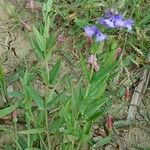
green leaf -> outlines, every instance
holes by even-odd
[[[71,98],[72,110],[75,117],[76,119],[77,117],[77,113],[79,113],[81,104],[80,105],[81,96],[82,82],[82,78],[81,78],[75,88],[72,84],[71,87],[72,91]]]
[[[143,14],[143,18],[144,17],[139,24],[141,25],[145,25],[148,24],[148,23],[150,19],[150,10],[148,10],[148,12],[147,10],[145,14]]]
[[[42,149],[31,147],[29,148],[24,149],[26,150],[40,150]]]
[[[32,129],[28,130],[20,131],[17,133],[24,134],[34,134],[41,133],[45,132],[44,128],[41,128],[37,129]]]
[[[61,61],[61,59],[59,59],[55,64],[49,74],[49,83],[52,84],[53,84],[56,79],[57,76],[59,72]]]
[[[119,0],[119,2],[118,0],[116,4],[117,8],[120,8],[124,6],[127,1],[125,0]]]
[[[96,81],[100,79],[101,78],[103,78],[111,73],[115,68],[116,66],[117,68],[118,62],[119,61],[117,61],[113,63],[106,66],[107,67],[103,67],[98,71],[100,72],[96,72],[98,73],[94,75],[93,80],[94,81]]]
[[[50,23],[50,18],[48,17],[45,23],[44,34],[44,38],[48,38],[49,37],[49,33]]]
[[[64,98],[64,93],[63,92],[59,94],[57,94],[55,93],[55,89],[51,90],[51,91],[48,96],[46,100],[47,100],[47,107],[52,107],[54,105],[59,101],[61,101],[61,100],[66,98],[65,96]]]
[[[48,0],[46,4],[44,4],[43,9],[44,12],[45,10],[48,14],[50,12],[52,8],[53,0]]]
[[[114,127],[117,128],[121,128],[126,127],[131,125],[136,124],[136,121],[130,120],[118,120],[120,121],[115,121],[113,124]]]
[[[31,79],[30,73],[29,73],[27,69],[24,75],[23,79],[21,79],[22,85],[24,86],[25,85],[29,85],[29,83]]]
[[[92,124],[92,120],[88,120],[90,121],[87,121],[83,130],[84,135],[88,135],[90,133]]]
[[[80,19],[76,18],[74,21],[78,26],[82,28],[86,26],[88,24],[88,20],[84,19]]]
[[[22,135],[20,136],[18,135],[16,140],[17,140],[23,149],[24,150],[26,150],[27,146],[28,148],[27,142],[27,138],[26,137]],[[15,135],[16,137],[16,134]]]
[[[48,79],[48,75],[46,69],[42,68],[41,69],[37,71],[41,77],[45,85],[49,82]]]
[[[27,86],[27,90],[29,94],[30,97],[34,100],[37,105],[38,105],[39,109],[41,109],[41,110],[45,108],[44,103],[44,102],[43,98],[39,95],[37,91],[34,90],[31,86]]]
[[[8,107],[0,110],[0,118],[5,117],[5,116],[10,114],[11,113],[15,110],[17,109],[19,102],[16,102],[15,104]]]
[[[101,117],[104,112],[104,111],[105,110],[101,109],[94,112],[92,112],[92,113],[87,119],[87,121],[92,121],[96,120],[96,119]]]
[[[91,100],[98,99],[103,96],[107,83],[106,83],[108,79],[109,75],[107,73],[106,75],[100,78],[98,79],[100,80],[95,81],[95,80],[91,82],[88,86],[88,88],[85,99],[90,99]]]
[[[84,113],[86,120],[88,120],[92,119],[93,122],[94,120],[95,119],[100,116],[103,112],[103,111],[102,107],[106,104],[108,100],[104,99],[95,99],[97,100],[93,101],[87,105],[87,107],[85,111],[85,115]]]
[[[43,14],[44,20],[45,22],[48,17],[48,13],[49,14],[52,8],[53,0],[48,0],[47,3],[44,4],[42,12]]]
[[[103,49],[105,41],[101,41],[101,44],[100,42],[99,47],[96,53],[99,54],[101,54],[103,51]]]
[[[35,36],[36,41],[41,51],[45,51],[46,47],[46,45],[45,41],[43,37],[40,33],[36,28],[37,27],[33,27],[33,32]]]
[[[9,92],[8,95],[9,98],[16,97],[20,97],[24,95],[19,91],[12,91],[14,92]]]
[[[0,66],[0,83],[3,84],[4,80],[4,78],[3,69],[1,65]]]
[[[82,54],[80,54],[80,61],[82,69],[83,72],[86,77],[87,80],[90,81],[90,75],[88,69],[87,71],[87,66],[86,62],[83,58]]]
[[[72,132],[73,135],[74,127],[75,120],[74,116],[70,110],[71,104],[70,106],[70,101],[68,101],[65,106],[64,106],[60,112],[60,116],[63,117],[66,123],[67,127],[67,129],[69,132],[70,134]]]
[[[25,106],[22,106],[26,109],[28,109],[32,107],[31,103],[32,103],[31,99],[27,90],[27,88],[31,79],[31,77],[28,71],[26,69],[26,72],[23,78],[20,78],[21,83],[23,92],[22,91],[24,99],[23,100],[23,105]]]
[[[7,91],[6,86],[5,79],[3,71],[2,65],[0,65],[0,91],[3,93],[4,97],[7,97]]]
[[[64,123],[62,118],[58,117],[57,118],[56,117],[52,123],[51,122],[50,128],[50,132],[55,134],[56,133],[57,133],[60,128],[61,128],[63,123]]]
[[[15,143],[19,150],[24,150],[24,149],[18,140],[17,138],[16,140],[16,134],[12,131],[6,128],[4,127],[6,126],[0,126],[0,131],[2,131],[8,134]]]
[[[77,141],[78,137],[77,137],[73,135],[66,135],[68,140],[72,143],[76,143],[74,142]]]
[[[37,43],[36,39],[33,38],[29,41],[31,41],[31,44],[36,55],[39,59],[44,59],[44,53],[40,48],[38,42]]]
[[[116,45],[112,45],[112,47],[110,51],[111,52],[107,52],[105,57],[104,58],[103,63],[104,61],[104,65],[102,66],[106,67],[115,62],[115,57],[116,47],[113,47]]]
[[[90,48],[90,53],[97,54],[101,54],[103,51],[104,43],[106,42],[103,41],[99,43],[94,43]]]
[[[49,93],[48,97],[46,99],[47,105],[50,106],[54,103],[53,102],[57,100],[55,92],[55,89],[52,89]]]

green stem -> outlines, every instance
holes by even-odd
[[[82,145],[79,141],[77,148],[77,150],[80,150]]]
[[[47,135],[48,149],[50,150],[51,149],[50,138],[49,133],[49,129],[48,116],[47,103],[46,98],[45,101],[45,115],[46,127],[47,133],[46,131]],[[45,65],[46,73],[48,81],[49,82],[49,72],[48,62],[49,61],[45,60]],[[49,90],[49,83],[48,83],[47,82],[46,89],[45,97],[47,97]]]
[[[30,120],[28,118],[26,113],[27,130],[30,130]],[[29,148],[30,147],[30,134],[27,134],[27,147]],[[26,112],[27,113],[27,112]]]
[[[45,150],[49,150],[48,149],[44,141],[43,140],[42,136],[39,134],[40,139],[41,143],[41,149],[43,144],[43,147],[44,145]]]
[[[17,128],[17,124],[16,120],[13,120],[14,124],[14,127],[16,139],[18,141]],[[15,149],[18,150],[18,148]],[[17,144],[16,145],[17,147]]]
[[[47,107],[46,105],[45,112],[45,117],[46,125],[46,129],[47,133],[46,131],[47,135],[47,139],[48,145],[48,150],[52,149],[51,148],[50,140],[49,131],[48,120],[48,116]]]
[[[94,69],[94,64],[92,64],[92,66],[90,76],[90,82],[91,80],[93,75]]]

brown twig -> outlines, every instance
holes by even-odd
[[[149,82],[150,76],[150,71],[146,69],[143,71],[143,74],[139,83],[135,88],[135,90],[133,94],[129,109],[127,117],[127,120],[134,120],[136,115],[137,109],[138,105],[139,106],[141,99],[142,101],[143,95],[145,92],[147,88]],[[150,61],[150,53],[149,53],[147,59],[148,64]]]

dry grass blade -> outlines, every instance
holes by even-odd
[[[150,71],[146,69],[145,69],[142,76],[141,81],[136,87],[134,92],[132,98],[129,109],[128,113],[127,120],[134,120],[136,115],[137,109],[137,108],[139,105],[139,104],[143,97],[142,97],[146,90],[149,82],[150,76]],[[150,61],[150,53],[149,53],[147,59],[148,64]]]

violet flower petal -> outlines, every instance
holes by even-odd
[[[94,68],[96,72],[99,71],[99,67],[98,63],[94,63]]]
[[[100,32],[96,34],[96,42],[104,41],[105,40],[107,36],[103,34]]]
[[[91,54],[88,58],[88,63],[91,64],[92,64],[97,61],[96,55]]]
[[[110,19],[106,19],[102,17],[100,19],[99,17],[98,23],[99,23],[104,26],[107,27],[114,28],[115,26],[114,22],[112,22],[114,21]]]
[[[87,62],[88,62],[87,66],[88,70],[91,66],[92,64],[93,66],[95,71],[98,71],[99,69],[99,64],[98,66],[96,55],[91,54],[88,58]]]
[[[128,19],[124,21],[124,27],[127,28],[127,29],[129,33],[132,29],[132,26],[134,21],[130,19]]]
[[[116,15],[112,17],[112,19],[115,25],[115,27],[124,27],[124,21],[122,16],[120,15]]]
[[[97,27],[95,26],[86,26],[85,28],[84,26],[84,31],[86,36],[91,37],[97,33],[98,31]]]

